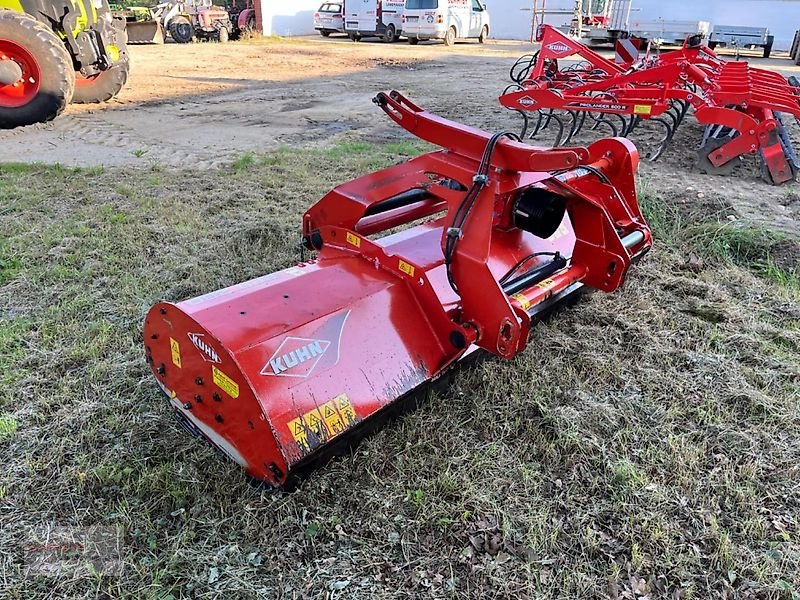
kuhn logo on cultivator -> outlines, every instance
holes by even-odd
[[[188,337],[194,346],[198,349],[205,361],[220,364],[221,360],[218,354],[209,344],[205,342],[203,334],[193,333],[187,333]]]
[[[556,53],[564,53],[570,51],[571,47],[564,43],[555,42],[550,44],[545,47],[549,50]]]

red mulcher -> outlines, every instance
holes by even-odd
[[[786,79],[777,73],[752,67],[747,62],[725,62],[709,48],[690,38],[681,49],[653,57],[647,56],[635,63],[615,64],[546,24],[540,31],[541,50],[536,54],[524,56],[512,67],[511,76],[515,83],[507,87],[500,99],[501,104],[525,115],[524,138],[530,124],[527,112],[537,114],[530,137],[552,128],[556,136],[554,146],[569,142],[588,123],[592,129],[610,130],[613,135],[629,135],[643,119],[658,125],[664,133],[647,159],[657,160],[672,140],[675,131],[691,107],[698,121],[707,127],[698,155],[701,170],[711,173],[728,173],[744,155],[758,154],[761,160],[762,178],[773,185],[794,180],[799,167],[782,119],[782,113],[800,119],[800,86],[795,78]],[[579,56],[580,61],[564,65],[564,60]]]
[[[145,322],[146,357],[185,427],[209,440],[253,477],[277,486],[358,435],[476,349],[510,360],[524,349],[534,320],[585,287],[611,292],[621,286],[633,261],[651,248],[651,234],[637,203],[634,178],[639,156],[626,139],[603,139],[586,148],[541,149],[520,143],[513,134],[491,134],[446,120],[424,111],[396,92],[378,94],[374,101],[396,122],[414,135],[444,148],[338,186],[307,211],[303,218],[303,244],[317,256],[296,266],[177,304],[159,303],[152,308]]]

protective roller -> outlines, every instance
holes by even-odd
[[[475,351],[511,359],[525,349],[531,326],[540,315],[586,287],[611,292],[622,286],[632,263],[649,249],[653,240],[637,203],[634,179],[639,157],[631,143],[621,138],[599,140],[586,148],[541,149],[521,143],[513,133],[489,134],[430,114],[396,92],[378,94],[374,101],[392,120],[413,134],[443,148],[338,186],[304,213],[301,240],[312,258],[287,269],[176,304],[164,302],[154,306],[145,319],[145,354],[158,382],[186,428],[210,441],[254,478],[280,488],[333,451],[352,442],[386,415]]]

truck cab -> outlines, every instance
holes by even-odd
[[[357,41],[364,37],[380,37],[386,42],[394,42],[403,32],[402,20],[404,8],[404,0],[348,0],[345,4],[345,32],[353,41]]]
[[[410,44],[416,44],[421,40],[442,39],[447,46],[453,45],[456,39],[477,39],[481,44],[488,38],[490,23],[489,14],[484,3],[480,0],[406,0],[403,19],[403,30]]]

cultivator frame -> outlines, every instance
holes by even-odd
[[[615,64],[551,27],[546,25],[540,31],[541,50],[536,54],[522,57],[510,70],[515,83],[506,88],[500,98],[501,104],[522,114],[525,121],[522,136],[532,138],[556,125],[555,145],[568,144],[588,122],[592,129],[607,128],[612,135],[629,136],[644,119],[658,124],[665,132],[647,158],[656,161],[671,142],[675,132],[691,108],[697,121],[707,126],[698,155],[701,168],[710,173],[726,173],[734,167],[744,155],[761,153],[762,177],[771,184],[778,184],[793,180],[798,170],[798,163],[782,121],[781,112],[800,119],[800,89],[776,73],[753,67],[744,62],[726,62],[706,46],[688,39],[681,49],[655,56],[647,55],[635,64]],[[560,69],[559,61],[577,55],[583,61]],[[532,126],[528,115],[531,111],[537,116]]]
[[[297,266],[178,304],[158,303],[145,321],[146,355],[157,379],[188,429],[204,437],[241,465],[251,477],[282,487],[297,473],[361,431],[401,401],[417,393],[477,348],[508,360],[526,348],[529,330],[537,316],[585,287],[611,292],[621,286],[633,261],[648,250],[653,240],[637,203],[634,176],[639,161],[635,148],[625,139],[604,139],[584,148],[543,149],[522,144],[513,134],[489,134],[430,114],[397,92],[377,94],[374,102],[399,125],[420,138],[444,148],[338,186],[307,211],[302,222],[302,244],[317,255]]]

